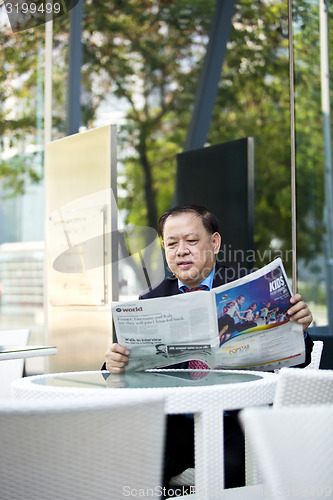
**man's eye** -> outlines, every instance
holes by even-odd
[[[169,247],[167,248],[174,247],[176,243],[174,242],[170,243],[169,242],[167,246]]]
[[[188,240],[188,243],[193,244],[197,243],[198,240]]]

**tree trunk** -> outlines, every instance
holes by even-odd
[[[140,159],[141,164],[143,169],[144,177],[144,187],[147,209],[147,218],[148,226],[153,228],[157,230],[157,215],[156,196],[156,192],[153,186],[152,168],[148,160],[146,152],[146,145],[144,141],[140,141],[139,149]]]

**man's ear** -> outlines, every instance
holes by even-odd
[[[218,254],[219,251],[221,246],[221,235],[217,232],[216,232],[212,234],[212,240],[214,248],[214,254]]]
[[[162,245],[165,250],[165,244],[163,239],[162,241]]]

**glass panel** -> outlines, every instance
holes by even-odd
[[[329,121],[325,120],[322,110],[322,98],[324,94],[324,85],[325,76],[322,72],[320,56],[327,32],[320,20],[320,9],[325,3],[311,0],[294,2],[293,17],[295,68],[295,108],[297,197],[297,238],[298,272],[299,279],[298,288],[305,301],[309,303],[314,317],[314,326],[323,326],[328,324],[328,308],[329,298],[327,291],[330,287],[329,279],[330,239],[328,229],[328,221],[332,216],[329,199],[332,195],[332,187],[331,180],[328,176],[329,163],[325,162],[325,148],[330,147],[330,138]],[[324,132],[328,132],[329,141],[324,140]],[[324,34],[324,38],[320,38],[320,30]]]

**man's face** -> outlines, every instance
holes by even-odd
[[[219,233],[209,234],[205,228],[199,216],[191,212],[190,212],[167,217],[164,227],[163,244],[165,251],[166,259],[170,269],[174,274],[178,278],[186,285],[192,287],[198,286],[210,273],[214,269],[217,254],[219,250],[221,242],[221,238]]]

